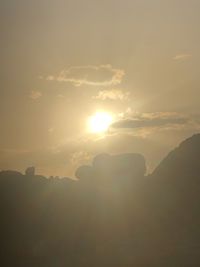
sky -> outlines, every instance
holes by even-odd
[[[99,153],[119,153],[134,152],[143,154],[146,160],[148,172],[152,171],[167,154],[184,139],[200,131],[200,113],[199,109],[200,95],[200,54],[199,50],[200,44],[200,1],[196,0],[95,0],[34,0],[0,0],[0,36],[1,42],[0,101],[0,169],[12,169],[23,171],[29,166],[35,166],[38,174],[73,177],[77,166],[90,163],[93,157]],[[88,119],[99,111],[111,114],[113,120],[108,130],[102,133],[93,133],[88,126]]]

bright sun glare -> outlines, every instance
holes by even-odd
[[[93,133],[102,133],[107,131],[113,120],[112,115],[106,112],[97,112],[92,116],[90,117],[88,122],[89,126],[89,131]]]

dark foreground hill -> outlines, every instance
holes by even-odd
[[[28,169],[25,175],[12,171],[4,171],[0,173],[0,210],[1,214],[0,225],[0,266],[18,267],[68,267],[137,267],[141,266],[154,267],[179,267],[200,266],[200,135],[195,135],[182,143],[165,158],[150,176],[145,176],[146,167],[144,158],[137,154],[127,154],[111,156],[106,154],[98,155],[93,161],[92,166],[82,166],[76,171],[77,181],[66,178],[61,179],[55,178],[48,179],[34,174],[33,168]]]

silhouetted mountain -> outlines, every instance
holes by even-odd
[[[176,200],[184,200],[188,202],[200,200],[200,134],[198,134],[182,142],[178,147],[168,154],[168,155],[159,165],[154,171],[150,177],[152,181],[152,184],[158,188],[157,191],[160,193],[166,192],[167,194],[170,192]]]
[[[195,135],[182,143],[163,160],[151,175],[145,176],[146,169],[144,157],[134,153],[115,155],[101,154],[96,156],[91,165],[79,167],[76,172],[77,181],[66,177],[61,179],[52,177],[48,179],[35,173],[35,167],[27,168],[25,175],[14,171],[0,171],[0,210],[1,214],[0,227],[0,256],[1,266],[24,267],[62,267],[66,266],[73,267],[125,267],[139,266],[150,267],[179,267],[200,266],[200,167],[200,135]]]
[[[200,160],[199,162],[200,156],[200,134],[197,134],[187,139],[181,143],[178,147],[168,154],[168,155],[159,165],[155,170],[152,175],[155,177],[155,176],[159,177],[166,176],[170,179],[171,176],[176,176],[177,180],[178,178],[182,179],[182,176],[193,177],[199,176],[200,170]]]
[[[166,158],[162,161],[149,178],[150,182],[151,205],[155,212],[154,216],[157,226],[160,231],[160,237],[162,237],[162,242],[163,250],[167,248],[171,251],[168,256],[170,258],[177,262],[178,266],[200,266],[200,200],[200,133],[182,142],[177,148],[170,152]]]

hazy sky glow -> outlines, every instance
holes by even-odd
[[[167,153],[183,139],[199,131],[200,127],[200,78],[199,74],[200,64],[200,16],[200,0],[172,0],[117,0],[96,1],[88,0],[49,1],[2,0],[0,4],[1,32],[1,62],[0,117],[1,125],[0,152],[0,169],[13,169],[24,170],[27,166],[34,165],[39,173],[49,175],[72,176],[77,166],[89,162],[93,155],[103,152],[113,153],[130,152],[140,152],[145,156],[149,170],[152,170]],[[88,119],[100,110],[112,114],[113,122],[100,136],[88,131]]]

